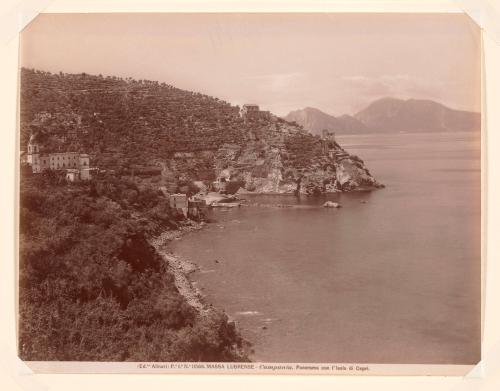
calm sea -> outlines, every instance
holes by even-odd
[[[296,198],[292,196],[257,196],[253,201],[272,204],[301,204],[299,208],[271,208],[250,206],[237,209],[213,211],[216,222],[203,231],[192,233],[173,243],[173,251],[198,264],[202,269],[191,277],[209,300],[235,320],[244,337],[253,343],[253,360],[267,362],[447,363],[465,364],[478,362],[480,353],[480,141],[479,135],[466,133],[350,136],[339,137],[340,143],[351,153],[360,155],[374,176],[388,187],[378,191],[327,196],[343,204],[341,209],[325,209],[321,207],[326,198]]]

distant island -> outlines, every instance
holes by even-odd
[[[344,115],[336,117],[326,113],[318,109],[309,107],[291,112],[283,118],[288,121],[296,122],[313,134],[318,135],[325,129],[332,131],[338,134],[393,133],[408,132],[443,132],[466,131],[479,131],[481,126],[480,113],[450,109],[442,104],[429,100],[411,99],[405,100],[387,97],[377,100],[354,115]]]

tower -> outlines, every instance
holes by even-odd
[[[335,132],[332,131],[327,129],[323,129],[322,132],[322,136],[321,140],[323,149],[323,153],[327,153],[330,154],[330,150],[334,148],[335,146]]]
[[[335,142],[335,132],[332,131],[327,129],[323,129],[322,132],[322,137],[325,141],[333,143]]]
[[[89,168],[89,155],[87,154],[80,154],[79,157],[79,167],[80,169],[84,169]]]
[[[40,160],[40,156],[39,154],[40,152],[38,143],[34,134],[33,133],[30,137],[28,144],[27,163],[31,165],[32,167],[32,172],[36,173],[41,172]]]
[[[255,104],[244,104],[240,111],[240,115],[245,121],[249,119],[254,119],[258,118],[259,114],[259,106]]]
[[[33,155],[38,155],[39,153],[39,146],[37,142],[36,141],[35,136],[33,133],[30,137],[28,144],[27,159],[28,164],[33,164]]]
[[[80,154],[79,157],[79,173],[80,179],[85,181],[91,179],[90,169],[89,164],[89,155],[87,154]]]

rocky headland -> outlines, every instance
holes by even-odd
[[[248,141],[243,144],[225,144],[218,149],[214,156],[215,171],[218,179],[230,184],[235,183],[240,193],[272,193],[317,195],[327,193],[374,189],[384,187],[375,180],[361,159],[346,152],[337,142],[306,134],[302,128],[286,122],[277,121],[268,123],[263,128],[252,131]]]
[[[190,184],[196,183],[211,188],[216,183],[222,183],[226,192],[233,193],[239,190],[253,193],[317,194],[372,189],[382,186],[373,177],[361,159],[346,152],[335,140],[334,135],[326,137],[313,135],[296,123],[287,121],[267,112],[254,118],[243,118],[240,108],[216,98],[153,81],[126,79],[78,74],[59,74],[23,69],[21,76],[21,144],[26,146],[31,135],[36,134],[41,152],[72,151],[89,154],[92,166],[119,176],[132,176],[166,188],[170,192],[190,192]]]

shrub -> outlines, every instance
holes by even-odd
[[[33,176],[21,180],[21,208],[19,286],[19,355],[23,360],[134,361],[195,361],[201,359],[219,361],[245,359],[239,352],[240,338],[223,316],[215,312],[207,319],[199,316],[180,294],[165,262],[147,240],[161,226],[176,226],[175,217],[163,195],[148,187],[138,188],[128,179],[111,178],[78,187],[49,184],[44,177]],[[130,204],[130,197],[137,199],[137,207]]]
[[[238,181],[230,181],[226,183],[226,193],[229,194],[235,194],[240,188],[244,188],[245,186],[245,181],[241,180],[236,180]]]

